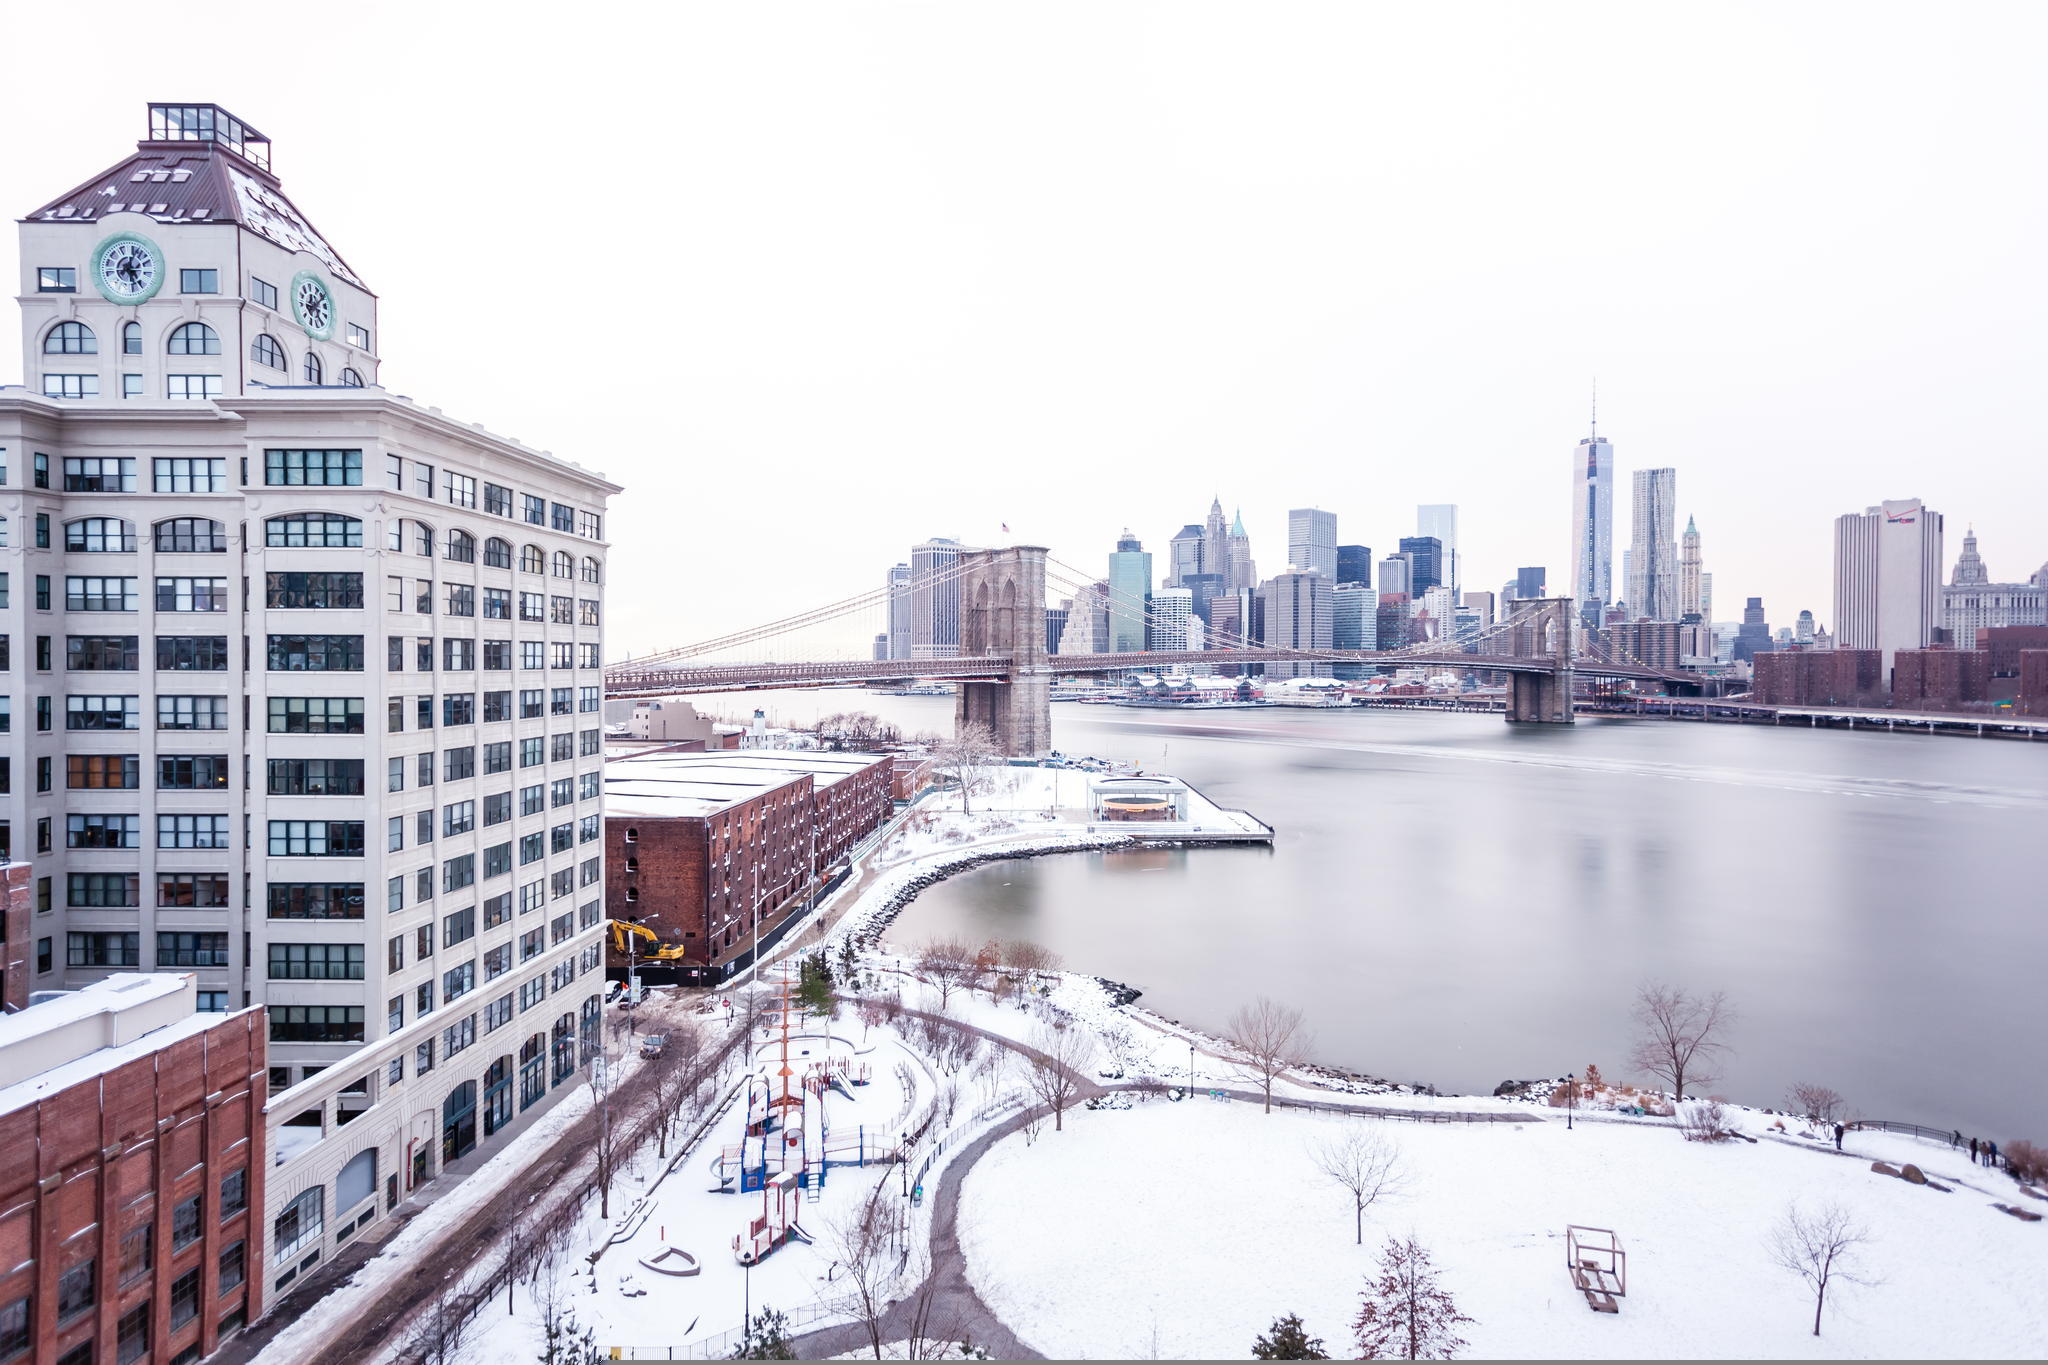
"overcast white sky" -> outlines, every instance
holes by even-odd
[[[1314,503],[1340,513],[1340,540],[1390,549],[1425,500],[1460,504],[1467,587],[1494,587],[1524,562],[1567,576],[1569,462],[1595,374],[1619,467],[1676,466],[1680,516],[1697,515],[1722,620],[1760,592],[1776,625],[1808,606],[1830,625],[1831,519],[1886,497],[1920,496],[1948,516],[1950,561],[1973,520],[1995,577],[2022,578],[2048,560],[2043,42],[2048,6],[1832,5],[833,4],[760,6],[96,6],[90,24],[17,3],[0,22],[10,64],[0,202],[15,217],[118,160],[139,136],[149,98],[216,100],[269,133],[287,193],[379,293],[387,385],[605,472],[630,489],[611,509],[614,652],[693,640],[865,589],[923,536],[994,540],[998,523],[1093,568],[1126,523],[1156,552],[1217,493],[1243,510],[1263,569],[1285,561],[1285,509]],[[0,376],[20,376],[14,328],[0,339]]]

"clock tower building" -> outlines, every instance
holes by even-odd
[[[249,1244],[248,1277],[281,1304],[343,1243],[430,1182],[454,1179],[573,1085],[598,1045],[602,970],[602,637],[606,499],[620,488],[593,472],[381,387],[376,295],[282,190],[265,136],[216,104],[150,104],[148,134],[131,155],[19,221],[25,383],[0,386],[0,861],[28,862],[34,903],[24,939],[9,920],[0,968],[24,967],[31,991],[67,991],[122,971],[189,972],[203,1010],[266,1006],[269,1094],[262,1241]],[[149,1337],[149,1360],[211,1350],[237,1323],[227,1310],[189,1323],[166,1318]],[[109,1293],[97,1318],[50,1325],[53,1361],[96,1333],[109,1348],[127,1300]],[[120,1229],[108,1224],[99,1264],[117,1264]],[[0,1265],[0,1306],[16,1288]]]

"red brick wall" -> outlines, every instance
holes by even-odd
[[[2015,708],[2026,714],[2048,716],[2048,649],[2027,649],[2018,652],[2019,689]]]
[[[2022,650],[2048,650],[2048,626],[1979,627],[1975,647],[1989,652],[1992,674],[2000,676],[2015,676],[2020,668],[2019,656]]]
[[[1843,649],[1829,651],[1794,649],[1756,655],[1753,694],[1760,703],[1779,706],[1865,706],[1882,704],[1884,698],[1880,678],[1881,664],[1879,651]]]
[[[32,942],[33,881],[31,864],[12,863],[0,868],[0,1014],[26,1007],[30,991],[30,976],[32,969]]]
[[[0,1304],[31,1294],[35,1338],[26,1365],[53,1365],[64,1352],[91,1338],[99,1342],[98,1360],[113,1360],[121,1317],[147,1300],[151,1309],[149,1362],[165,1362],[196,1342],[206,1354],[218,1345],[220,1320],[240,1310],[247,1321],[259,1316],[265,1271],[263,1193],[268,1163],[264,1149],[265,1057],[263,1010],[224,1017],[218,1025],[0,1117],[0,1267],[20,1267],[0,1276]],[[57,1281],[64,1271],[87,1259],[97,1262],[97,1306],[58,1326]],[[121,1238],[144,1224],[150,1226],[154,1268],[123,1286]],[[171,1328],[171,1284],[194,1268],[200,1272],[197,1318]],[[200,1237],[185,1248],[172,1247],[173,1209],[194,1195],[201,1197]],[[244,1243],[244,1283],[221,1294],[219,1253],[236,1240]],[[238,1169],[246,1172],[246,1208],[222,1220],[220,1179]]]
[[[1894,657],[1893,682],[1893,705],[1906,709],[1953,710],[1970,703],[1981,703],[1986,699],[1990,672],[1990,654],[1984,650],[1929,649],[1897,652]]]

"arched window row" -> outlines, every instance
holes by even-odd
[[[54,325],[45,336],[42,349],[45,354],[83,355],[97,354],[97,337],[87,325],[74,321],[66,321]]]
[[[228,549],[227,527],[220,521],[202,518],[175,518],[158,522],[152,527],[155,547],[160,552],[185,553],[221,553]]]
[[[64,523],[64,547],[67,552],[90,553],[133,553],[136,549],[136,531],[133,523],[123,519],[99,517],[77,519]]]

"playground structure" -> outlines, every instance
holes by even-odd
[[[765,1027],[756,1070],[746,1080],[744,1137],[739,1145],[724,1147],[711,1163],[717,1192],[763,1193],[762,1211],[732,1243],[739,1262],[751,1265],[791,1238],[810,1240],[798,1217],[802,1202],[817,1202],[832,1166],[861,1166],[898,1160],[902,1145],[870,1134],[865,1125],[855,1125],[852,1135],[833,1138],[828,1095],[849,1103],[872,1078],[871,1065],[849,1056],[851,1045],[822,1034],[796,1034],[797,1010],[786,977],[779,995],[779,1019]]]
[[[1566,1227],[1567,1267],[1576,1288],[1585,1295],[1589,1308],[1597,1312],[1619,1314],[1618,1299],[1626,1295],[1626,1254],[1613,1230],[1574,1225]]]

